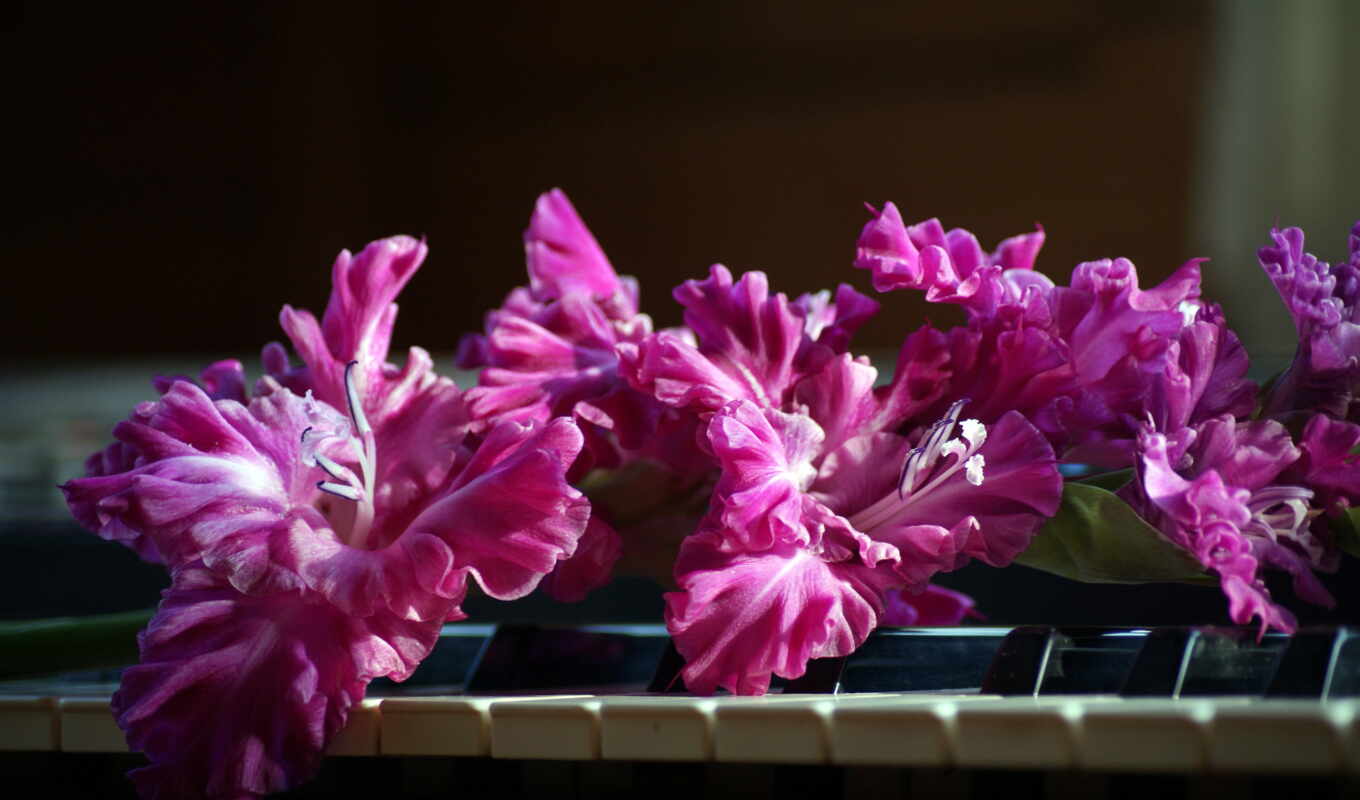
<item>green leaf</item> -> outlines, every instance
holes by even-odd
[[[1028,549],[1016,559],[1016,563],[1047,571],[1075,580],[1092,583],[1186,582],[1214,586],[1218,582],[1186,553],[1163,538],[1159,532],[1136,514],[1128,504],[1108,490],[1086,483],[1067,483],[1058,513],[1041,527]]]
[[[124,666],[138,661],[136,635],[148,622],[155,611],[149,609],[115,614],[54,618],[0,623],[0,653],[6,654],[0,661],[0,680],[36,676],[59,672]]]
[[[1113,492],[1130,482],[1133,475],[1132,468],[1106,472],[1077,479],[1077,483],[1094,486]]]
[[[1338,545],[1343,551],[1353,556],[1360,557],[1360,508],[1351,507],[1346,509],[1340,514],[1330,518],[1330,524]]]

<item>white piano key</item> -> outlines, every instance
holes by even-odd
[[[994,696],[905,694],[899,696],[862,699],[852,696],[836,704],[831,721],[831,759],[836,764],[925,767],[943,767],[954,763],[952,730],[957,703],[998,699]]]
[[[57,702],[59,720],[60,750],[70,752],[99,752],[106,753],[129,752],[123,732],[116,725],[111,709],[109,697],[60,698]]]
[[[366,698],[350,708],[346,726],[339,731],[329,744],[326,750],[327,756],[375,756],[380,754],[381,728],[381,719],[380,700],[376,698]]]
[[[714,759],[723,762],[784,763],[810,764],[825,763],[830,760],[831,715],[838,702],[853,697],[856,703],[890,695],[865,695],[838,696],[820,695],[774,695],[763,697],[731,697],[715,698],[714,719]]]
[[[953,729],[956,764],[966,767],[1064,769],[1074,765],[1081,703],[1095,701],[1051,698],[1010,697],[956,705]]]
[[[1346,742],[1353,715],[1350,705],[1326,703],[1313,700],[1261,700],[1256,702],[1223,706],[1216,709],[1209,727],[1209,768],[1215,771],[1269,774],[1298,773],[1332,773],[1346,766]]]
[[[1092,704],[1082,708],[1078,741],[1078,763],[1084,768],[1133,772],[1200,772],[1206,767],[1210,720],[1213,715],[1214,702],[1205,700],[1158,698],[1127,698],[1119,701]]]
[[[661,695],[604,697],[601,712],[601,755],[603,759],[638,761],[707,761],[713,758],[714,711],[717,705],[716,698]]]
[[[723,698],[724,702],[715,709],[714,754],[717,761],[733,762],[814,764],[829,761],[829,718],[834,704],[830,697],[811,695],[795,700],[776,696],[767,698]]]
[[[600,758],[600,712],[602,701],[597,697],[546,700],[534,699],[494,702],[490,705],[491,727],[491,755],[496,758],[519,759],[594,760]]]
[[[491,755],[491,719],[490,708],[493,703],[583,697],[579,695],[550,695],[546,696],[440,696],[383,698],[381,705],[381,748],[384,755],[422,755],[483,757]]]
[[[0,697],[0,751],[56,751],[59,747],[59,726],[57,706],[53,697],[10,695]]]

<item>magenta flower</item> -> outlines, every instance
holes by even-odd
[[[937,414],[959,397],[973,398],[968,412],[986,423],[1017,409],[1043,431],[1058,452],[1066,458],[1117,468],[1128,463],[1150,382],[1164,370],[1185,322],[1186,310],[1198,307],[1199,270],[1197,261],[1187,263],[1158,288],[1140,289],[1136,268],[1126,258],[1082,263],[1073,270],[1070,286],[1058,286],[1031,268],[1043,238],[1042,231],[1005,240],[991,255],[983,251],[972,234],[959,228],[946,232],[936,219],[907,227],[894,205],[888,204],[866,226],[860,237],[855,265],[872,271],[877,290],[922,289],[929,301],[960,304],[968,313],[968,324],[945,333],[950,357],[940,377],[948,383],[931,412]]]
[[[531,419],[543,421],[553,417],[576,415],[594,429],[589,437],[594,464],[616,467],[625,456],[618,451],[642,449],[655,432],[662,410],[652,399],[631,390],[618,375],[615,346],[623,342],[636,342],[652,333],[651,318],[639,312],[637,280],[618,276],[562,191],[555,190],[540,196],[524,236],[530,285],[513,290],[502,307],[488,314],[484,334],[468,334],[459,345],[459,364],[465,368],[481,367],[478,386],[466,392],[471,415],[480,420]]]
[[[674,291],[675,299],[685,308],[684,319],[690,333],[664,331],[637,342],[619,345],[620,371],[632,385],[670,406],[699,413],[711,413],[734,399],[746,399],[762,407],[779,408],[787,403],[796,383],[817,371],[846,346],[849,335],[876,310],[877,304],[844,285],[838,290],[833,304],[810,295],[791,302],[782,294],[771,295],[765,274],[750,271],[734,282],[729,269],[715,264],[705,281],[688,280]]]
[[[697,424],[629,386],[619,374],[616,347],[639,342],[652,333],[652,319],[639,311],[637,280],[617,275],[602,250],[563,192],[555,190],[540,196],[524,236],[529,285],[513,290],[501,308],[487,314],[484,334],[465,335],[459,346],[459,364],[465,368],[480,367],[479,385],[466,393],[469,415],[483,424],[506,420],[542,421],[561,416],[574,416],[585,437],[583,456],[572,468],[572,478],[584,477],[591,469],[616,470],[642,458],[666,465],[689,481],[707,464],[694,445]],[[545,590],[559,600],[578,600],[608,581],[625,548],[609,509],[598,507],[577,556],[563,563],[545,584]]]
[[[111,538],[156,555],[171,568],[175,583],[142,643],[143,665],[130,671],[116,705],[132,744],[144,747],[154,764],[139,780],[146,794],[180,795],[191,780],[216,793],[247,794],[284,789],[309,771],[369,679],[380,674],[402,680],[430,649],[444,621],[459,618],[469,574],[489,595],[504,599],[522,596],[575,551],[590,516],[587,500],[565,481],[583,443],[570,419],[482,426],[469,418],[456,386],[429,371],[429,359],[416,349],[402,370],[384,363],[395,307],[390,301],[424,256],[423,244],[401,237],[372,244],[355,259],[342,252],[324,324],[286,307],[283,318],[306,363],[289,369],[279,347],[266,352],[270,370],[307,394],[300,396],[271,377],[261,380],[253,400],[214,399],[195,383],[174,380],[159,401],[142,405],[114,430],[120,446],[107,450],[89,476],[63,486],[75,517]],[[222,715],[212,731],[199,723],[205,708],[241,705],[246,698],[277,697],[280,705],[242,706],[242,713]],[[356,359],[335,369],[344,355],[378,360],[376,367]],[[271,648],[242,649],[247,642],[274,642]]]
[[[763,693],[773,673],[790,679],[801,675],[809,658],[849,654],[883,618],[885,593],[894,589],[924,590],[932,575],[957,568],[974,557],[997,566],[1009,563],[1027,544],[1043,518],[1055,512],[1062,487],[1051,450],[1041,434],[1016,413],[991,426],[958,418],[959,405],[915,441],[888,431],[869,430],[828,452],[815,419],[759,407],[739,398],[712,416],[708,440],[723,469],[711,511],[699,533],[684,541],[675,571],[682,592],[667,595],[667,623],[685,660],[684,681],[691,690],[706,694],[721,686],[738,693]]]
[[[1274,387],[1266,411],[1275,415],[1295,410],[1322,411],[1342,419],[1360,421],[1355,395],[1360,385],[1360,223],[1355,224],[1349,238],[1349,259],[1333,266],[1304,251],[1304,232],[1298,228],[1271,231],[1275,246],[1262,248],[1258,253],[1262,265],[1292,315],[1299,338],[1298,349],[1293,362]]]
[[[1282,425],[1268,420],[1241,423],[1226,415],[1197,425],[1193,435],[1179,438],[1192,443],[1172,451],[1167,436],[1147,428],[1139,440],[1138,480],[1120,493],[1168,539],[1217,575],[1228,601],[1231,620],[1242,625],[1259,618],[1262,632],[1269,627],[1292,633],[1297,623],[1291,612],[1273,602],[1260,574],[1267,567],[1286,571],[1292,576],[1296,593],[1307,601],[1330,607],[1335,602],[1313,572],[1335,570],[1335,550],[1311,525],[1317,514],[1312,489],[1280,482],[1280,476],[1301,454]]]

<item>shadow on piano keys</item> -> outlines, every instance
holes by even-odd
[[[512,796],[631,797],[646,793],[711,797],[1016,797],[1273,795],[1282,790],[1319,797],[1352,796],[1360,787],[1360,633],[1351,627],[1306,629],[1292,637],[1236,628],[1109,629],[1064,627],[881,629],[850,658],[816,660],[802,679],[778,683],[762,698],[688,696],[677,674],[680,660],[661,626],[546,627],[449,625],[434,653],[406,683],[376,682],[330,749],[320,777],[288,796]],[[108,713],[117,670],[0,683],[0,759],[6,775],[36,779],[60,794],[133,796],[121,773],[139,764]]]

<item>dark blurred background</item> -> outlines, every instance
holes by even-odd
[[[1360,25],[1360,5],[1334,0],[1276,4],[1242,2],[861,2],[693,2],[665,10],[623,2],[558,4],[512,0],[491,4],[218,4],[157,8],[26,4],[2,24],[8,119],[6,243],[11,284],[0,296],[0,346],[9,364],[0,380],[0,511],[9,545],[0,615],[154,602],[154,589],[124,600],[113,585],[145,587],[140,578],[71,579],[72,562],[41,549],[57,539],[102,554],[102,543],[73,534],[51,485],[72,475],[132,403],[149,395],[149,373],[182,371],[227,354],[249,359],[279,333],[275,316],[284,302],[321,311],[334,253],[397,232],[428,236],[432,257],[402,298],[396,345],[420,344],[444,357],[523,276],[520,234],[539,191],[565,188],[618,269],[642,279],[644,308],[662,325],[680,320],[668,290],[716,262],[770,273],[774,287],[792,294],[848,281],[868,291],[867,275],[849,268],[867,202],[895,201],[910,221],[932,216],[975,231],[986,247],[1041,222],[1049,234],[1039,266],[1061,281],[1079,260],[1127,255],[1151,285],[1191,256],[1213,257],[1206,282],[1267,369],[1293,352],[1289,325],[1252,257],[1272,223],[1306,225],[1324,258],[1343,253],[1347,228],[1360,212],[1355,86],[1360,54],[1344,37]],[[1188,613],[1178,589],[1089,590],[1036,576],[1033,591],[1000,590],[991,571],[960,577],[1000,622],[1047,616],[1147,621]],[[859,348],[887,351],[922,320],[923,304],[899,293],[861,337]],[[585,610],[600,617],[658,614],[654,589]],[[1213,614],[1223,614],[1217,593],[1186,589]],[[954,318],[933,308],[937,325]]]

